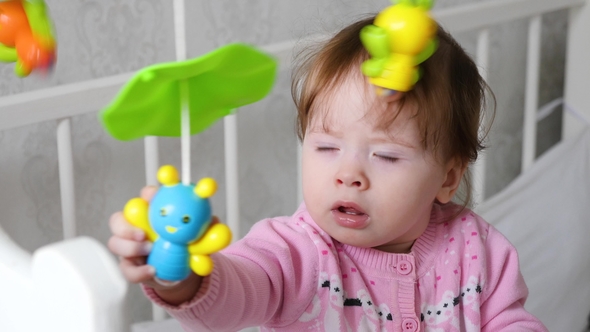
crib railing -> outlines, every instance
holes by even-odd
[[[559,10],[578,7],[585,4],[586,0],[564,0],[560,1],[544,0],[498,0],[494,1],[480,2],[453,8],[446,9],[433,13],[437,20],[452,33],[471,31],[478,31],[476,61],[482,72],[482,76],[486,79],[489,66],[489,28],[503,23],[520,19],[528,19],[527,61],[522,151],[521,160],[521,170],[525,171],[534,163],[536,152],[538,96],[540,65],[541,39],[541,25],[542,15],[548,13]],[[473,170],[474,202],[476,206],[483,201],[485,189],[485,166],[486,156],[485,151],[478,160]]]
[[[528,169],[535,160],[539,76],[540,66],[541,24],[543,14],[558,10],[570,9],[568,49],[568,64],[582,64],[590,51],[590,42],[587,37],[590,26],[590,6],[586,5],[586,0],[494,0],[435,11],[433,16],[451,33],[478,31],[476,60],[485,78],[489,67],[489,28],[510,21],[524,18],[529,19],[523,136],[522,171]],[[57,137],[64,236],[65,240],[76,237],[74,178],[71,137],[71,117],[85,113],[95,112],[107,105],[124,83],[131,77],[130,73],[9,96],[0,98],[0,131],[25,125],[47,121],[58,120]],[[224,118],[227,223],[239,235],[238,165],[236,117],[232,116]],[[583,68],[568,65],[566,72],[566,103],[589,117],[589,94],[584,90],[590,78],[590,65]],[[159,163],[156,137],[147,137],[145,142],[146,183],[156,184],[155,175]],[[185,41],[183,10],[183,0],[176,0],[175,4],[177,49],[178,58],[182,59],[186,51],[182,46]],[[296,40],[261,47],[280,59],[283,69],[287,69]],[[484,199],[485,153],[474,168],[475,199],[477,204]],[[14,249],[11,259],[30,260],[32,256]],[[577,126],[566,114],[563,126]],[[157,310],[154,319],[159,320],[165,316]],[[96,331],[116,331],[113,326],[108,329],[96,329]],[[6,241],[13,248],[17,246],[1,238],[0,243]],[[4,312],[0,312],[0,327]],[[563,131],[569,133],[574,132],[568,129]],[[9,259],[1,255],[2,260]],[[122,279],[113,283],[121,283]]]

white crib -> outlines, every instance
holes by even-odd
[[[587,128],[590,116],[590,64],[586,60],[590,52],[590,4],[585,0],[496,0],[481,2],[435,11],[434,16],[451,33],[476,32],[476,59],[485,77],[490,57],[489,28],[518,19],[528,19],[528,34],[522,158],[522,175],[504,190],[489,199],[484,199],[485,170],[485,155],[474,167],[476,210],[503,231],[519,250],[523,272],[531,289],[530,301],[526,305],[553,331],[580,331],[587,323],[590,306],[590,247],[582,238],[590,235],[590,212],[586,206],[590,197],[590,135]],[[107,105],[125,81],[131,77],[130,73],[0,98],[0,131],[30,124],[48,121],[60,121],[57,128],[61,201],[63,221],[63,241],[44,246],[32,253],[25,251],[0,227],[0,331],[86,331],[90,332],[145,331],[172,331],[180,328],[175,322],[165,319],[163,312],[155,308],[154,321],[131,325],[126,317],[125,300],[128,285],[119,272],[115,258],[106,250],[104,244],[90,237],[78,236],[75,214],[77,201],[74,186],[71,132],[73,116],[93,112]],[[553,104],[564,104],[562,141],[537,161],[535,151],[537,131],[541,45],[541,20],[543,15],[558,10],[569,10],[569,18],[564,97]],[[240,234],[236,118],[231,116],[224,119],[226,221],[236,234]],[[145,138],[146,183],[155,185],[155,174],[159,163],[157,138]],[[287,69],[296,41],[260,46],[278,58],[283,70]],[[555,169],[576,162],[583,166],[574,168],[579,181],[563,181],[579,189],[571,192],[555,186],[555,177],[564,176]],[[185,58],[183,1],[175,1],[177,44],[177,59]],[[567,205],[571,214],[559,221],[543,219],[543,212],[556,196],[555,204]],[[560,237],[559,231],[573,239],[565,245],[546,245],[551,237]],[[550,264],[560,260],[560,268],[570,279],[551,272]],[[535,206],[536,191],[543,191],[544,206]],[[575,255],[576,261],[564,259],[557,255],[559,250]],[[564,291],[564,285],[547,284],[566,279],[571,289]],[[533,221],[518,223],[535,212]],[[557,162],[565,159],[572,161],[562,165]],[[547,227],[552,222],[562,227]],[[293,178],[293,186],[299,185]],[[539,181],[546,178],[553,181]]]

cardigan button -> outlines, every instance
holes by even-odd
[[[412,318],[407,318],[402,321],[402,331],[407,332],[414,332],[418,330],[418,321]]]
[[[402,275],[407,275],[411,273],[413,268],[412,264],[408,261],[404,260],[400,261],[399,261],[396,268],[398,273]]]

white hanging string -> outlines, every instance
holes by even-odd
[[[564,109],[567,111],[579,120],[585,124],[585,125],[590,126],[590,119],[583,114],[572,107],[569,104],[565,103],[564,104]]]
[[[564,99],[560,97],[553,100],[544,105],[537,111],[536,120],[538,122],[542,121],[544,119],[554,112],[557,108],[563,104],[564,100]]]
[[[188,83],[185,79],[179,82],[180,86],[181,110],[181,151],[182,173],[182,183],[189,186],[191,177],[190,170],[190,114],[188,102]]]
[[[564,110],[585,124],[590,126],[590,120],[585,115],[569,105],[565,102],[563,97],[559,97],[551,101],[539,108],[536,118],[537,122],[541,121],[553,113],[559,106],[563,106]]]
[[[181,141],[182,175],[182,183],[190,182],[190,115],[188,107],[188,86],[186,81],[181,81],[179,86],[180,90],[181,114]],[[174,0],[173,4],[174,16],[175,41],[176,55],[177,61],[181,61],[186,60],[185,17],[184,0]],[[155,304],[152,304],[152,317],[154,321],[161,321],[167,318],[166,311],[162,308]],[[185,129],[185,123],[188,129]]]
[[[179,82],[181,113],[181,155],[182,183],[186,185],[190,184],[191,179],[190,166],[190,124],[189,95],[188,82],[184,80]],[[176,57],[177,61],[183,61],[187,59],[186,44],[185,17],[185,5],[184,0],[175,0],[174,5],[175,21],[174,19]]]

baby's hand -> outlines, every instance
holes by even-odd
[[[148,240],[144,231],[130,224],[125,218],[122,212],[119,211],[113,214],[110,219],[109,224],[112,235],[108,242],[108,247],[111,252],[120,257],[120,263],[119,265],[124,277],[129,281],[133,283],[145,283],[152,287],[157,285],[154,280],[155,269],[152,266],[146,265],[146,257],[150,252],[153,244]],[[152,186],[146,186],[141,191],[141,198],[149,202],[156,193],[157,188]]]
[[[132,225],[125,219],[123,212],[120,211],[113,214],[110,219],[109,224],[112,235],[108,242],[108,248],[116,255],[120,257],[120,268],[124,277],[130,282],[135,283],[141,283],[154,289],[157,294],[166,302],[172,305],[178,305],[193,298],[199,289],[203,278],[193,273],[192,272],[186,280],[168,285],[155,281],[155,268],[146,264],[147,256],[150,252],[152,247],[152,242],[148,241],[146,234],[143,230]],[[158,189],[157,187],[147,186],[142,189],[140,196],[145,201],[151,201]],[[219,222],[217,218],[213,216],[213,223]]]

